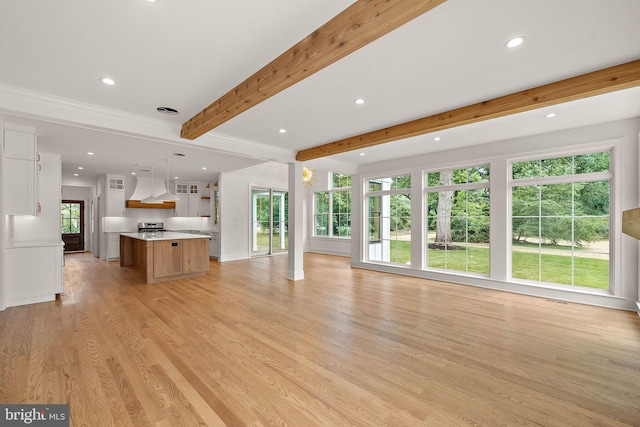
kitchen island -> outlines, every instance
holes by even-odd
[[[183,278],[205,275],[209,268],[209,238],[203,235],[172,232],[163,232],[141,233],[120,233],[120,266],[133,266],[142,271],[145,277],[146,283],[153,283]]]

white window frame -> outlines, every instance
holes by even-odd
[[[461,270],[443,269],[428,267],[428,251],[426,247],[428,243],[428,193],[437,193],[441,191],[450,191],[463,190],[467,191],[487,188],[490,192],[490,208],[491,206],[491,162],[482,162],[479,164],[474,164],[466,166],[447,167],[435,169],[423,170],[423,186],[422,199],[425,214],[423,228],[425,236],[423,242],[424,247],[423,254],[423,260],[424,270],[433,271],[446,272],[444,273],[470,275],[480,277],[491,277],[491,237],[489,243],[489,274],[483,274]],[[489,170],[489,177],[488,181],[445,185],[428,186],[428,174],[450,170],[458,170],[474,168],[487,167]],[[491,231],[492,225],[492,218],[489,214],[489,228]]]
[[[510,238],[507,243],[507,280],[514,283],[544,288],[574,291],[580,293],[604,294],[620,296],[620,288],[619,283],[621,270],[618,253],[621,249],[620,241],[621,223],[617,217],[622,215],[620,199],[620,174],[615,172],[621,170],[621,160],[617,153],[621,151],[621,140],[610,140],[599,143],[579,145],[572,149],[554,150],[547,150],[526,156],[509,158],[508,163],[507,197],[508,201],[507,228],[508,234],[512,234],[512,193],[513,187],[527,185],[542,185],[609,180],[610,187],[609,222],[609,289],[596,289],[581,286],[532,281],[512,277],[512,242]],[[540,160],[596,153],[610,151],[610,171],[585,174],[531,178],[513,179],[512,167],[514,163],[536,160]]]
[[[364,188],[362,204],[363,208],[362,213],[362,251],[364,262],[371,263],[389,265],[402,268],[410,268],[412,264],[402,264],[394,262],[371,259],[369,249],[369,232],[368,228],[369,222],[369,197],[383,196],[404,195],[406,194],[413,195],[412,189],[415,185],[414,181],[414,177],[410,170],[398,172],[377,174],[363,178],[363,182]],[[411,176],[411,187],[407,188],[371,191],[369,188],[369,181],[379,179],[399,177],[400,176]],[[415,214],[412,205],[411,216],[412,221]],[[412,238],[411,243],[412,249],[414,244],[413,239],[413,226],[412,229]],[[419,185],[422,186],[421,182]]]
[[[353,195],[351,186],[345,187],[333,187],[333,174],[338,173],[342,175],[350,175],[351,177],[351,183],[353,186],[353,178],[350,174],[345,174],[338,172],[328,172],[328,181],[327,185],[328,189],[326,190],[315,191],[313,194],[313,221],[312,228],[313,232],[312,236],[315,238],[324,239],[330,239],[351,240],[351,232],[349,236],[338,236],[333,234],[332,219],[333,221],[333,193],[346,191],[350,192],[351,210],[353,206]],[[328,201],[328,216],[327,225],[328,231],[327,235],[317,235],[317,218],[318,214],[317,209],[317,193],[328,193],[329,198]],[[351,225],[353,222],[353,211],[350,212],[351,220]]]

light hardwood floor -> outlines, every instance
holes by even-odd
[[[277,425],[302,426],[640,426],[640,318],[634,313],[559,302],[483,289],[353,269],[345,258],[314,254],[305,254],[305,281],[286,281],[286,256],[222,263],[212,262],[207,276],[146,285],[140,275],[113,262],[100,261],[87,254],[66,255],[65,294],[56,302],[10,308],[0,313],[0,403],[69,403],[73,426],[258,426]]]

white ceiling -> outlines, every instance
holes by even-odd
[[[60,0],[53,2],[25,0],[0,2],[0,112],[6,122],[36,126],[40,150],[63,154],[63,180],[69,181],[73,172],[89,178],[105,172],[125,174],[154,165],[164,173],[165,158],[171,158],[170,173],[188,180],[212,173],[244,168],[266,160],[292,161],[299,150],[640,58],[640,0],[449,0],[435,9],[191,142],[178,137],[181,124],[351,4],[351,0],[238,0],[229,2],[161,0],[152,3],[144,0]],[[309,162],[310,166],[354,171],[359,164],[632,117],[640,117],[640,92],[637,88],[441,132],[439,142],[430,134],[355,152]],[[510,51],[503,44],[516,34],[527,37],[522,47]],[[170,116],[155,111],[160,105],[176,108],[181,114]],[[98,80],[107,75],[118,82],[110,88]],[[551,109],[559,114],[551,120],[543,117]],[[359,107],[352,102],[361,96],[367,102]],[[187,157],[172,156],[178,151]]]

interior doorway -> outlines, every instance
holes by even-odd
[[[251,192],[252,201],[251,230],[251,256],[260,256],[273,254],[287,252],[288,248],[288,192],[283,190],[269,189],[253,188]]]
[[[65,252],[76,251],[84,251],[84,201],[80,200],[62,200],[61,207],[61,221],[62,239],[65,244],[64,250]]]

